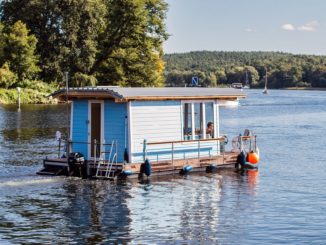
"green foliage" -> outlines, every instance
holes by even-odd
[[[51,85],[46,84],[41,82],[40,81],[36,87],[32,89],[30,88],[23,88],[21,91],[21,103],[24,104],[35,104],[53,103],[57,102],[48,96],[48,95],[56,90],[56,88]],[[0,103],[5,104],[13,104],[17,103],[18,98],[18,94],[17,89],[0,89]]]
[[[83,73],[82,83],[94,82],[93,76],[103,85],[146,86],[159,86],[163,84],[163,72],[164,68],[162,44],[167,38],[164,21],[166,17],[167,5],[163,0],[73,0],[53,1],[31,0],[4,0],[1,5],[2,21],[7,24],[12,24],[19,20],[24,22],[38,39],[37,52],[40,57],[41,77],[46,81],[63,81],[63,72],[68,71],[72,77],[80,77]],[[93,79],[86,82],[88,76]]]
[[[78,73],[75,73],[73,78],[72,79],[72,86],[77,87],[92,86],[96,86],[97,82],[96,78],[93,76],[92,76],[77,72]]]
[[[5,35],[4,30],[4,26],[0,21],[0,64],[4,64],[5,62],[4,51],[4,47],[6,46]]]
[[[229,85],[235,82],[245,83],[247,73],[249,81],[250,87],[263,87],[265,83],[265,76],[267,70],[268,87],[273,88],[298,87],[326,87],[326,56],[300,55],[294,55],[286,53],[272,52],[216,52],[202,51],[200,52],[193,52],[181,54],[173,54],[165,55],[166,69],[165,74],[167,86],[188,86],[192,76],[201,73],[203,83],[199,84],[202,86],[212,86],[215,82],[215,77],[218,86],[225,85]]]
[[[6,43],[4,49],[4,55],[5,59],[10,65],[11,70],[17,74],[19,80],[36,78],[35,77],[40,70],[38,66],[37,67],[38,58],[35,54],[37,40],[34,35],[29,35],[29,32],[25,24],[18,20],[14,25],[9,28],[9,32],[6,36]]]
[[[2,67],[0,69],[0,88],[4,88],[8,89],[9,88],[14,84],[15,84],[17,80],[17,76],[10,70],[8,64],[6,63],[4,63]]]

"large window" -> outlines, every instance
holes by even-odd
[[[208,102],[206,103],[205,104],[205,113],[206,131],[206,138],[213,138],[214,136],[214,106],[213,102]]]
[[[195,135],[195,139],[202,139],[203,137],[203,108],[202,103],[194,103],[194,121]]]
[[[183,103],[183,130],[184,140],[188,140],[201,139],[210,138],[214,137],[214,102],[199,103],[196,102],[192,103]]]
[[[183,104],[183,128],[184,140],[191,140],[192,138],[192,104],[190,103],[187,103]]]

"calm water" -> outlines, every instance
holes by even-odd
[[[270,91],[269,95],[262,95],[261,91],[249,90],[247,100],[241,101],[241,107],[234,109],[221,109],[221,131],[231,136],[241,133],[247,128],[254,130],[258,137],[258,142],[261,154],[261,164],[258,174],[252,173],[242,176],[230,170],[212,174],[194,174],[184,177],[177,176],[161,178],[142,183],[135,180],[119,183],[112,183],[105,181],[91,181],[59,177],[37,177],[35,173],[40,167],[43,156],[55,154],[55,147],[54,135],[57,130],[64,131],[66,123],[66,108],[62,106],[24,106],[19,114],[14,107],[0,107],[0,244],[108,244],[112,243],[137,244],[310,244],[324,244],[326,240],[326,215],[324,211],[326,204],[326,135],[326,92],[312,91]]]

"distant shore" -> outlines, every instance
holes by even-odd
[[[322,91],[326,91],[326,88],[322,88],[310,87],[290,87],[286,88],[282,88],[280,89],[289,90],[309,90]]]

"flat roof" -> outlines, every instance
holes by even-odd
[[[184,100],[209,99],[230,100],[234,100],[246,97],[245,93],[237,89],[231,88],[214,88],[192,87],[124,87],[102,86],[98,86],[96,87],[91,87],[69,88],[67,94],[66,89],[61,89],[51,94],[54,98],[58,98],[60,101],[82,99],[113,99],[117,102],[124,102],[134,100]]]

